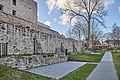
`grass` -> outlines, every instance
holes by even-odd
[[[87,64],[83,66],[68,74],[59,80],[85,80],[87,77],[92,71],[96,66],[96,64]]]
[[[106,52],[108,52],[108,50],[96,50],[96,51],[104,54]]]
[[[103,53],[108,52],[117,52],[113,50],[97,50],[97,52]]]
[[[116,68],[119,80],[120,80],[120,52],[112,52],[113,60],[115,65],[115,69]]]
[[[102,58],[104,54],[78,54],[72,55],[73,54],[69,55],[68,56],[68,60],[71,61],[76,61],[89,62],[100,62],[100,61]]]
[[[21,71],[14,69],[12,69],[3,65],[0,65],[0,80],[54,80],[46,77],[40,76],[26,72]]]

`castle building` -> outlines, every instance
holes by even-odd
[[[0,0],[0,10],[11,15],[13,15],[21,18],[29,21],[36,22],[37,22],[37,3],[33,0]]]
[[[62,37],[58,32],[51,29],[49,28],[51,27],[37,21],[37,3],[33,0],[0,0],[0,56],[3,55],[8,56],[6,55],[15,54],[21,54],[26,53],[24,54],[37,53],[55,53],[57,49],[62,47],[63,49],[64,50],[68,52],[80,52],[81,50],[81,42],[73,39]]]

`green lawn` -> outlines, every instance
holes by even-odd
[[[116,68],[119,79],[120,80],[120,52],[112,52],[114,64],[115,64],[115,68]]]
[[[117,52],[113,50],[96,50],[96,51],[101,53],[110,52]]]
[[[87,64],[83,66],[68,74],[59,80],[85,80],[87,77],[92,71],[96,66],[96,64]]]
[[[12,69],[8,67],[1,65],[0,66],[0,80],[54,80],[46,77],[36,75],[26,72],[21,71],[14,69]]]
[[[71,61],[76,61],[89,62],[100,62],[100,61],[102,58],[104,54],[78,54],[72,55],[73,54],[69,55],[68,56],[68,60]]]
[[[108,52],[108,50],[96,50],[96,51],[104,54],[106,52]]]

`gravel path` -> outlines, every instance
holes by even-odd
[[[87,80],[118,80],[118,78],[115,68],[113,61],[112,55],[111,52],[106,52],[103,57],[101,61],[97,66],[86,79]]]
[[[45,76],[53,78],[58,79],[73,71],[87,63],[88,62],[72,62],[66,61],[68,62],[64,62],[50,65],[41,67],[35,68],[28,70],[29,72],[34,73],[36,74]]]

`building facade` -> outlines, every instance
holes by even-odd
[[[23,19],[34,22],[37,22],[37,3],[33,0],[0,0],[0,10],[11,15],[14,15]]]
[[[67,38],[62,38],[58,32],[51,29],[50,28],[50,27],[41,23],[41,24],[37,22],[37,4],[35,1],[31,0],[0,0],[0,55],[20,54],[26,53],[24,54],[37,53],[54,53],[58,52],[56,50],[58,49],[62,50],[62,48],[64,52],[80,52],[81,50],[81,42],[73,39]],[[13,11],[14,10],[16,11]]]

